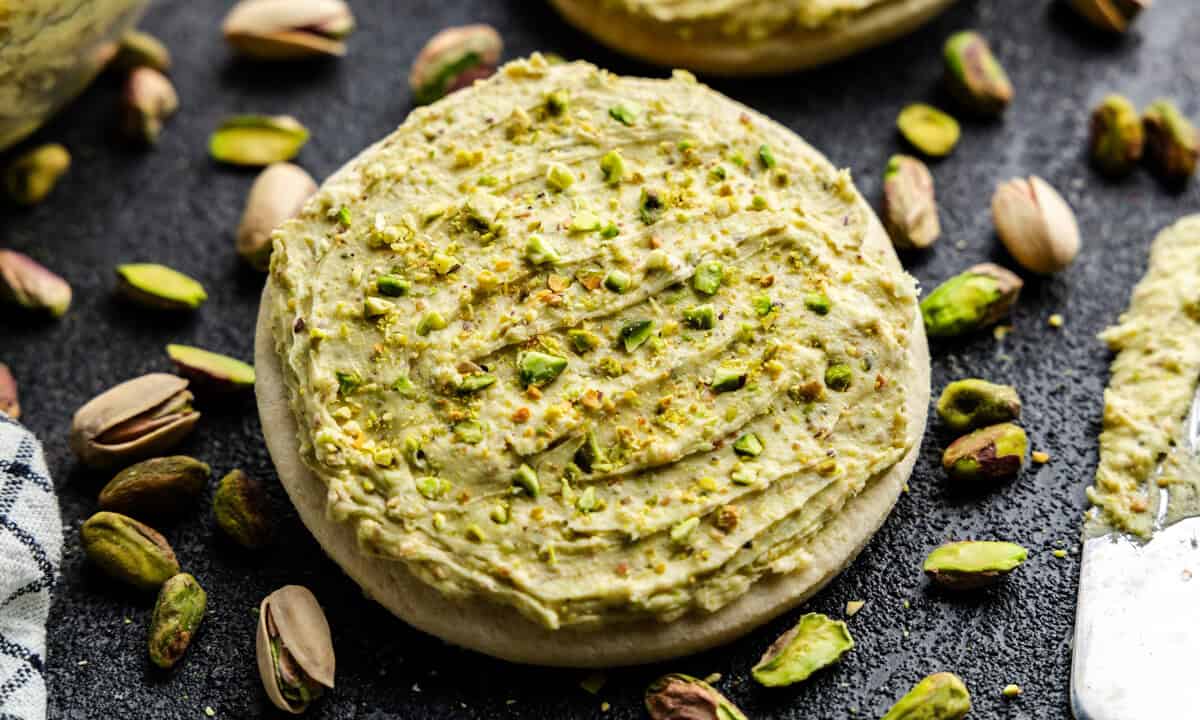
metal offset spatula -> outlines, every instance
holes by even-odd
[[[1115,533],[1086,540],[1083,553],[1075,631],[1072,679],[1072,705],[1076,720],[1194,720],[1200,718],[1200,517],[1187,519],[1157,530],[1148,543]],[[1200,456],[1200,388],[1185,424],[1185,451]],[[1158,514],[1160,520],[1166,516],[1167,494],[1163,489]]]

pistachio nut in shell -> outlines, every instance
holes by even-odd
[[[1023,547],[1014,543],[989,541],[964,541],[942,545],[927,556],[923,566],[925,573],[937,584],[952,590],[968,590],[977,589],[994,584],[1020,566],[1028,557],[1028,551]]]
[[[892,706],[890,710],[883,716],[882,720],[962,720],[971,709],[970,693],[962,680],[952,673],[943,672],[927,676]]]
[[[334,688],[335,661],[329,625],[321,608],[311,592],[302,586],[288,585],[267,596],[260,605],[256,652],[261,679],[268,697],[275,706],[292,714],[300,714],[328,688]]]
[[[292,116],[241,115],[227,119],[210,135],[209,146],[210,155],[216,160],[230,164],[244,166],[264,166],[289,160],[296,156],[309,139],[309,131]]]
[[[269,501],[265,485],[259,479],[250,477],[240,470],[233,470],[220,481],[213,498],[213,512],[216,523],[231,540],[248,549],[259,549],[269,542],[272,530]]]
[[[171,81],[162,72],[150,67],[137,67],[126,78],[120,106],[120,129],[126,138],[140,144],[152,145],[157,143],[165,120],[174,114],[179,108],[179,98]]]
[[[683,674],[669,674],[658,679],[649,686],[645,694],[645,706],[651,720],[748,720],[741,710],[705,681]]]
[[[19,419],[21,412],[19,401],[18,386],[14,377],[7,365],[0,363],[0,413],[14,419]]]
[[[193,398],[186,379],[168,374],[156,373],[135,378],[114,387],[89,401],[76,412],[72,425],[70,443],[72,449],[84,464],[96,468],[123,467],[142,459],[164,454],[184,439],[194,428],[201,416],[190,405]]]
[[[962,433],[991,425],[1013,421],[1019,418],[1022,410],[1022,402],[1016,389],[1012,386],[996,384],[978,378],[971,378],[953,382],[947,385],[940,397],[936,409],[943,423],[951,430]]]
[[[28,256],[11,250],[0,250],[0,299],[34,311],[44,311],[55,317],[61,317],[69,309],[73,295],[71,286],[63,279]]]
[[[964,335],[993,325],[1005,316],[1018,299],[1023,283],[1019,277],[1007,270],[994,264],[986,263],[975,266],[945,282],[933,291],[921,302],[920,307],[927,331],[931,336],[944,337]]]
[[[1028,448],[1028,438],[1026,432],[1019,426],[1009,423],[1002,423],[977,430],[957,440],[946,449],[943,456],[943,467],[952,479],[963,482],[986,480],[996,481],[1010,479],[1016,476],[1024,465]]]
[[[890,158],[884,175],[882,220],[895,247],[903,250],[924,249],[932,246],[940,236],[941,230],[933,178],[927,166],[917,158],[906,155],[895,155]]]
[[[930,157],[943,157],[951,153],[961,137],[961,128],[955,119],[938,109],[928,105],[919,103],[906,106],[897,117],[897,127],[905,139],[913,146]]]
[[[1143,157],[1145,138],[1142,121],[1136,108],[1129,99],[1117,94],[1110,94],[1095,108],[1091,116],[1089,150],[1090,156],[1096,167],[1106,174],[1114,177],[1128,174]]]
[[[169,456],[142,461],[119,472],[100,492],[98,502],[101,509],[144,519],[167,518],[175,517],[194,507],[206,488],[211,471],[207,464],[187,456]]]
[[[255,269],[266,272],[274,245],[271,236],[275,228],[298,213],[308,199],[318,189],[315,181],[305,170],[291,163],[275,163],[268,166],[256,179],[249,193],[236,236],[236,248],[239,256]]]
[[[833,664],[854,647],[854,642],[845,623],[818,613],[809,613],[801,617],[797,625],[774,642],[752,670],[753,678],[766,687],[781,687],[803,681],[819,670]]]
[[[118,290],[121,295],[134,303],[154,309],[173,311],[195,309],[204,303],[208,296],[203,286],[191,277],[163,265],[150,263],[122,264],[115,269],[118,279]]]
[[[1152,5],[1152,0],[1069,0],[1069,4],[1084,18],[1098,28],[1112,33],[1124,33],[1141,12]]]
[[[448,94],[473,84],[476,80],[485,78],[495,73],[503,48],[503,42],[498,32],[490,26],[481,24],[448,28],[432,37],[417,56],[410,71],[409,82],[416,103],[422,105],[432,103]]]
[[[186,651],[197,631],[205,613],[207,602],[207,594],[193,576],[186,573],[179,573],[167,580],[160,589],[154,609],[148,635],[148,650],[151,661],[160,668],[169,669],[177,663]]]
[[[171,57],[168,48],[155,36],[140,30],[133,30],[123,36],[117,46],[115,55],[109,64],[110,68],[123,72],[128,72],[140,67],[148,67],[162,73],[169,72],[171,65]]]
[[[1200,136],[1191,121],[1170,100],[1158,100],[1147,107],[1143,115],[1143,121],[1146,143],[1145,157],[1152,170],[1165,180],[1174,183],[1182,183],[1194,174],[1200,154]]]
[[[41,202],[53,189],[70,167],[72,156],[62,144],[53,143],[39,146],[17,157],[8,167],[5,173],[5,186],[11,198],[16,202],[23,205],[33,205]]]
[[[993,218],[998,236],[1009,252],[1022,267],[1036,273],[1047,274],[1061,271],[1068,267],[1078,255],[1081,243],[1079,227],[1074,213],[1063,197],[1051,186],[1038,176],[1018,178],[1001,184],[993,196],[992,205]]]
[[[135,588],[146,591],[156,590],[171,577],[179,573],[180,567],[173,550],[164,537],[150,527],[130,517],[113,512],[101,511],[89,518],[80,529],[82,546],[90,561],[109,576]]]
[[[176,344],[166,346],[167,354],[177,367],[179,374],[191,380],[197,392],[222,394],[252,389],[256,378],[255,370],[251,365],[227,356],[194,347]]]
[[[356,24],[349,6],[341,0],[244,0],[233,7],[223,21],[222,30],[227,42],[241,55],[262,60],[292,60],[346,55],[345,40],[353,31]]]
[[[944,45],[947,84],[951,92],[966,109],[979,115],[999,115],[1011,103],[1014,93],[1010,79],[983,36],[973,31],[964,31],[952,35]]]

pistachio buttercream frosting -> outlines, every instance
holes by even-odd
[[[277,229],[271,269],[273,330],[305,463],[327,487],[327,517],[354,527],[361,553],[398,562],[449,598],[479,598],[513,607],[544,628],[586,626],[717,611],[761,582],[814,564],[813,541],[845,505],[908,455],[912,439],[907,399],[916,308],[915,282],[866,240],[878,223],[850,180],[794,134],[678,72],[669,80],[624,79],[584,63],[553,65],[537,56],[504,66],[493,78],[423,109],[329,180],[297,218]]]
[[[750,40],[760,39],[776,32],[798,28],[812,29],[847,20],[860,13],[886,3],[892,0],[596,0],[597,5],[620,8],[631,14],[644,16],[661,22],[677,24],[684,28],[689,25],[712,26],[725,35],[740,36]]]

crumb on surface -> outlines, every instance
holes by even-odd
[[[1068,556],[1068,551],[1064,549],[1057,549],[1053,551],[1053,555],[1057,558],[1063,559]]]
[[[1033,462],[1043,465],[1049,463],[1052,457],[1048,453],[1041,451],[1034,451],[1032,454],[1032,458]]]
[[[1002,695],[1007,698],[1014,698],[1022,694],[1022,689],[1019,685],[1013,684],[1008,684],[1002,691]]]
[[[1055,313],[1049,316],[1048,321],[1049,326],[1053,328],[1059,328],[1063,327],[1065,320],[1062,314]]]
[[[862,600],[847,601],[845,611],[847,617],[852,617],[858,613],[865,606],[866,602]]]

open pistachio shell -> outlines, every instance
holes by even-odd
[[[843,655],[855,646],[845,622],[833,620],[823,614],[810,613],[801,617],[797,625],[774,642],[764,654],[752,671],[753,676],[757,682],[768,687],[781,687],[804,681],[814,673],[838,661]]]
[[[185,310],[197,308],[207,300],[207,293],[201,284],[190,277],[163,265],[144,263],[119,265],[116,269],[119,281],[118,291],[128,299],[140,305],[156,309],[169,310]]]
[[[241,54],[261,60],[290,60],[326,56],[342,56],[347,51],[343,40],[355,29],[354,17],[348,5],[340,0],[244,0],[233,7],[224,20],[222,29],[227,41]]]
[[[0,363],[0,414],[4,414],[13,419],[18,419],[21,412],[19,402],[18,387],[15,379],[7,365]]]
[[[335,661],[330,629],[321,607],[310,591],[302,586],[288,585],[270,594],[261,602],[256,645],[257,660],[262,681],[268,697],[275,706],[292,714],[301,714],[323,688],[334,688]]]
[[[303,169],[291,163],[275,163],[264,169],[252,185],[236,235],[236,246],[239,256],[256,269],[265,272],[268,268],[273,246],[271,235],[273,230],[285,221],[296,215],[307,200],[318,189],[314,179]]]
[[[168,355],[175,363],[180,373],[194,382],[198,392],[207,391],[217,393],[226,393],[253,388],[256,378],[254,368],[243,362],[230,357],[190,346],[171,344],[166,347]]]
[[[743,712],[707,682],[684,674],[675,673],[661,677],[649,686],[644,697],[645,707],[652,720],[748,720]]]
[[[179,98],[173,85],[163,73],[151,67],[142,66],[134,69],[127,78],[120,106],[121,129],[126,137],[138,143],[149,145],[157,143],[165,120],[174,114],[179,109]]]
[[[428,41],[414,62],[409,77],[410,87],[418,104],[428,104],[494,73],[503,49],[503,42],[498,32],[490,26],[481,24],[448,28],[434,36]]]
[[[210,137],[209,145],[210,155],[220,162],[244,166],[263,166],[292,159],[309,140],[309,131],[293,117],[284,115],[277,116],[245,115],[230,118],[224,121]]]
[[[189,381],[173,375],[160,373],[142,376],[116,386],[88,402],[75,413],[69,445],[85,465],[100,468],[123,464],[165,453],[185,438],[194,428],[201,415],[191,408],[192,395],[187,389]]]

